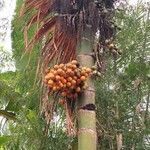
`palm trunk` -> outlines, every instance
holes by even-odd
[[[122,132],[121,134],[119,130],[117,134],[116,132],[116,138],[117,150],[121,150],[122,148],[123,143],[123,139]],[[119,111],[118,106],[119,108],[118,104],[118,100],[116,103],[116,119],[119,120]],[[115,70],[115,72],[116,72],[116,71]]]
[[[117,150],[121,150],[122,148],[122,135],[123,134],[120,133],[116,134],[117,147]]]
[[[78,101],[78,150],[96,150],[97,144],[96,125],[95,103],[95,90],[93,80],[92,78],[89,78],[86,84],[88,85],[87,89],[83,92]],[[81,43],[79,51],[78,60],[81,65],[86,67],[90,67],[91,68],[94,64],[94,60],[91,54],[92,53],[93,45],[93,40],[94,38],[90,35],[92,35],[89,28],[87,28],[84,32],[81,39]]]

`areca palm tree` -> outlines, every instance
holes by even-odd
[[[38,71],[43,77],[44,73],[44,70],[53,64],[66,63],[74,59],[78,59],[80,65],[88,67],[93,67],[91,66],[96,65],[98,71],[104,72],[106,65],[105,60],[105,56],[108,52],[114,55],[117,53],[115,46],[112,44],[116,31],[116,26],[113,21],[114,11],[114,4],[115,0],[37,0],[25,0],[21,13],[29,15],[24,31],[25,42],[26,52],[30,52],[37,42],[42,42],[41,54],[39,63],[40,69],[38,67]],[[95,91],[93,81],[93,77],[87,80],[88,87],[79,97],[77,101],[77,108],[76,108],[78,116],[77,120],[78,120],[77,126],[78,128],[78,149],[81,150],[96,150],[96,146],[97,138],[96,134],[95,95]],[[54,110],[55,102],[51,105],[48,100],[48,93],[46,87],[43,86],[43,92],[44,98],[42,98],[43,112],[45,114],[45,118],[48,119],[46,114],[50,113],[51,114]],[[31,39],[28,39],[29,35],[29,31],[34,28],[35,32]],[[47,109],[49,105],[52,106],[50,111]],[[50,117],[51,115],[47,116]]]

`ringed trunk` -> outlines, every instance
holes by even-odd
[[[93,81],[92,77],[91,79],[90,77],[86,83],[87,85],[87,89],[83,92],[79,98],[78,103],[78,108],[77,106],[78,112],[78,150],[96,150],[97,144],[96,124],[95,102],[95,89]],[[93,48],[94,38],[92,37],[92,33],[90,32],[90,28],[87,27],[87,28],[82,35],[81,40],[79,51],[78,60],[81,65],[87,67],[91,68],[94,64],[94,60],[91,54],[92,54]]]

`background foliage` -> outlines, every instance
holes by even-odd
[[[121,56],[109,58],[107,65],[107,69],[104,75],[99,78],[97,78],[95,83],[96,87],[97,119],[98,142],[99,148],[103,150],[109,149],[115,150],[117,145],[116,136],[117,134],[121,134],[123,138],[123,148],[126,150],[130,149],[143,150],[149,149],[150,140],[149,133],[150,126],[149,107],[149,92],[150,86],[149,82],[150,78],[149,58],[148,53],[150,50],[150,29],[149,10],[148,5],[146,6],[139,4],[136,8],[130,7],[124,5],[120,6],[120,10],[116,14],[116,21],[121,29],[118,33],[116,40],[116,43],[122,52]],[[16,16],[13,22],[14,29],[12,34],[14,51],[14,57],[16,64],[16,72],[6,72],[0,74],[0,115],[6,118],[6,123],[1,123],[1,131],[0,144],[2,149],[23,149],[34,150],[41,149],[54,150],[61,149],[59,150],[69,149],[74,139],[72,137],[68,137],[65,131],[64,116],[60,106],[60,112],[56,112],[56,115],[59,114],[58,120],[54,120],[51,124],[48,131],[48,135],[46,135],[44,130],[46,125],[40,112],[40,94],[41,92],[39,76],[36,71],[40,55],[40,45],[36,46],[35,50],[29,53],[24,53],[24,46],[22,28],[25,24],[30,14],[26,15],[25,18],[18,20],[19,14],[19,9],[22,3],[22,0],[18,0],[17,5]],[[31,36],[34,31],[34,27],[30,32]]]

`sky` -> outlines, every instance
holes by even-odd
[[[14,12],[16,4],[16,0],[0,0],[0,46],[4,46],[6,48],[4,49],[11,50],[11,21],[13,17]]]
[[[15,63],[12,59],[12,50],[11,33],[11,22],[13,18],[14,13],[16,5],[16,0],[0,0],[0,62],[1,60],[0,68],[0,72],[10,71],[14,71],[15,69]],[[2,50],[1,47],[3,47],[5,52],[5,54]],[[5,60],[6,56],[8,60],[8,61]]]

